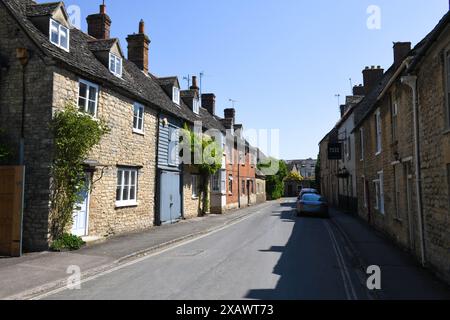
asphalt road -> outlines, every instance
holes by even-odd
[[[367,276],[355,267],[355,262],[342,235],[331,220],[305,217],[299,218],[295,215],[292,201],[280,204],[276,203],[249,216],[244,220],[227,228],[162,252],[136,261],[123,268],[104,274],[81,284],[81,290],[65,290],[46,297],[48,299],[84,299],[88,300],[105,299],[197,300],[250,299],[335,299],[344,300],[377,298],[366,289]]]

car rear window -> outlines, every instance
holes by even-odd
[[[316,194],[305,194],[302,199],[304,201],[321,201],[321,196]]]

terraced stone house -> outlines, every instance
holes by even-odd
[[[193,129],[195,123],[200,123],[201,130],[214,130],[224,142],[226,132],[220,118],[215,115],[215,96],[211,94],[200,95],[195,78],[191,89],[182,91],[177,77],[158,77],[150,72],[150,39],[145,33],[145,21],[140,21],[138,30],[127,37],[127,57],[119,40],[111,36],[112,19],[106,14],[106,6],[100,5],[100,12],[87,16],[88,32],[84,33],[71,25],[63,2],[37,4],[34,0],[0,0],[0,125],[4,132],[4,139],[12,151],[11,164],[24,164],[26,169],[23,227],[24,250],[29,251],[45,250],[49,246],[51,165],[53,161],[53,138],[49,125],[53,116],[70,104],[97,119],[104,119],[111,131],[91,153],[85,163],[86,182],[90,187],[74,210],[72,233],[81,236],[101,237],[147,229],[153,226],[198,216],[198,176],[189,166],[182,163],[179,156],[179,129],[186,124]],[[226,209],[225,160],[222,169],[213,181],[211,198],[214,210],[221,213]]]

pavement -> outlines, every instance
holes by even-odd
[[[0,299],[30,299],[52,290],[65,287],[74,265],[82,272],[82,278],[87,278],[125,264],[131,260],[148,255],[154,252],[211,232],[240,220],[253,213],[260,208],[271,206],[270,202],[263,204],[235,211],[222,215],[214,215],[182,221],[178,223],[154,228],[143,232],[122,235],[110,238],[106,241],[95,243],[77,251],[60,253],[50,252],[27,254],[19,258],[0,258]]]
[[[336,211],[331,211],[331,219],[296,217],[294,199],[285,199],[279,202],[270,202],[224,215],[191,220],[173,225],[165,226],[143,233],[118,237],[73,253],[46,253],[15,259],[0,260],[0,297],[60,300],[131,300],[296,300],[347,300],[450,299],[449,287],[442,283],[429,272],[419,266],[415,260],[355,216]],[[381,290],[368,290],[367,285],[367,266],[376,265],[381,269]],[[75,290],[67,289],[67,268],[72,265],[80,266],[82,273],[80,288]]]

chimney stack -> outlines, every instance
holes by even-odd
[[[394,55],[394,62],[395,68],[398,68],[403,62],[408,55],[411,50],[411,42],[396,42],[393,47]]]
[[[126,39],[128,43],[128,60],[132,62],[137,65],[139,69],[143,71],[147,74],[149,70],[149,46],[151,42],[149,38],[145,33],[145,24],[142,19],[139,24],[139,33],[130,35]]]
[[[365,94],[364,86],[361,84],[357,86],[354,86],[353,89],[353,95],[356,96],[364,96]]]
[[[215,107],[216,97],[213,93],[209,93],[207,94],[202,94],[201,98],[202,100],[202,107],[206,109],[211,115],[215,115]]]
[[[349,106],[345,105],[341,105],[340,108],[341,118],[344,116],[347,110],[347,107]]]
[[[223,125],[226,129],[234,129],[235,121],[235,109],[231,108],[224,110],[224,119],[221,120],[221,121]]]
[[[88,34],[93,37],[100,40],[103,39],[109,39],[110,37],[111,21],[110,17],[106,13],[106,7],[103,3],[100,7],[100,13],[87,16]]]
[[[384,74],[384,70],[379,66],[376,67],[374,66],[371,67],[366,67],[364,71],[363,69],[364,87],[365,95],[368,95],[377,85],[380,81]]]
[[[190,90],[194,90],[198,92],[199,90],[199,88],[197,82],[197,78],[196,76],[192,76],[192,84],[190,88]]]

